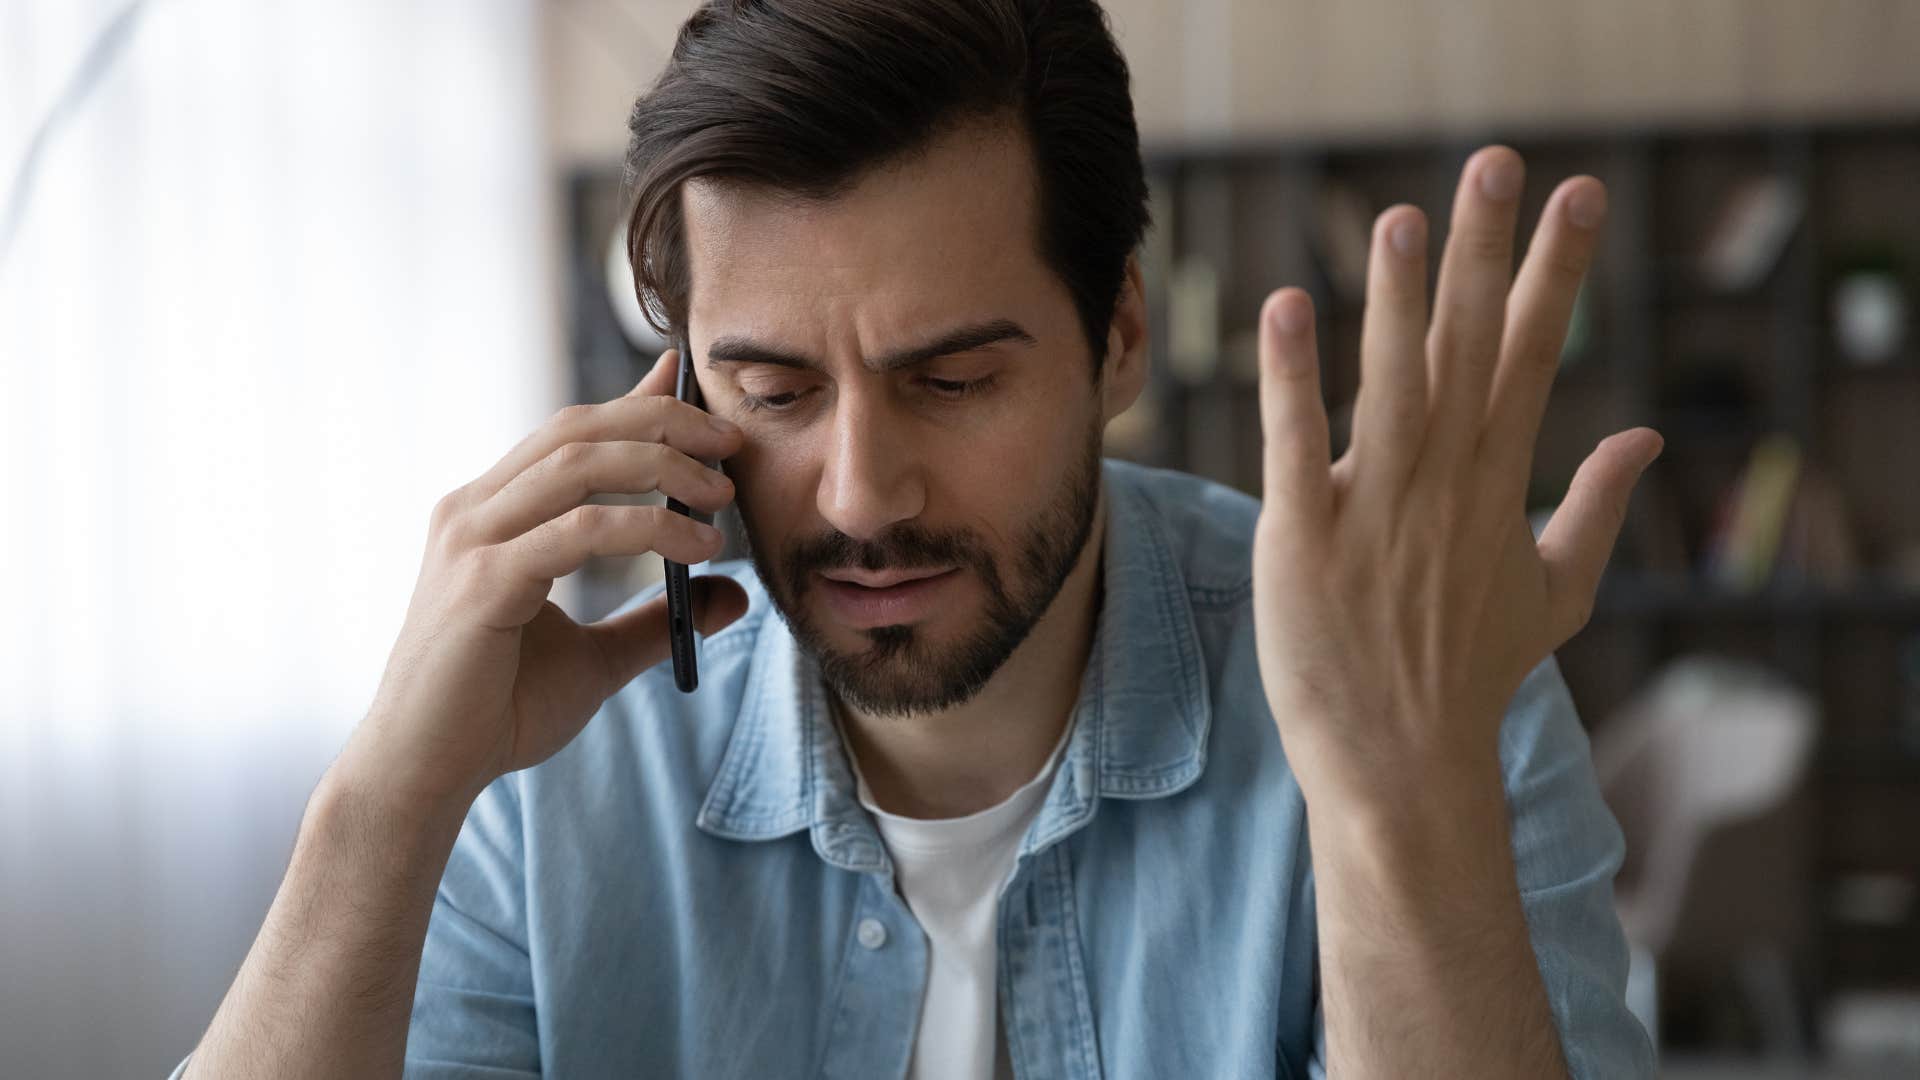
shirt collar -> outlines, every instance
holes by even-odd
[[[1063,761],[1022,846],[1022,854],[1042,849],[1081,828],[1093,815],[1099,797],[1141,799],[1170,795],[1193,783],[1204,769],[1210,714],[1209,692],[1187,589],[1165,523],[1122,465],[1107,461],[1102,468],[1107,498],[1102,604]],[[711,835],[740,840],[768,840],[808,828],[820,856],[852,871],[879,871],[889,865],[878,836],[855,795],[854,780],[830,716],[817,664],[799,648],[783,618],[761,620],[738,720],[695,824]]]

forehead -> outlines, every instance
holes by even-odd
[[[691,277],[690,322],[699,339],[757,330],[796,347],[880,349],[924,334],[927,323],[967,318],[1038,318],[1040,305],[1068,302],[1066,292],[1038,255],[1036,180],[1025,138],[1012,125],[959,128],[907,157],[877,166],[830,200],[810,200],[745,184],[701,179],[684,184],[682,194]]]

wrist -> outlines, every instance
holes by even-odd
[[[353,832],[414,857],[444,845],[449,850],[479,790],[422,784],[393,770],[378,754],[352,740],[323,775],[313,795],[314,812],[329,821],[335,830]]]
[[[437,753],[434,739],[418,731],[416,723],[375,710],[358,725],[328,772],[370,800],[375,799],[408,816],[443,819],[452,814],[463,818],[467,810],[498,773],[475,771],[469,751]]]
[[[1356,737],[1353,725],[1337,723],[1283,733],[1283,746],[1291,769],[1310,809],[1318,809],[1368,821],[1384,828],[1417,824],[1436,814],[1455,814],[1467,809],[1481,809],[1504,802],[1503,771],[1496,742],[1453,738],[1413,739],[1400,732],[1384,732],[1377,738]]]
[[[1316,876],[1331,891],[1350,894],[1355,888],[1368,897],[1377,915],[1387,915],[1413,937],[1474,938],[1476,928],[1500,925],[1519,906],[1508,811],[1497,758],[1479,769],[1454,766],[1357,785],[1324,784],[1307,791],[1307,823]]]
[[[1308,812],[1309,828],[1343,850],[1373,852],[1397,865],[1415,865],[1462,848],[1480,846],[1496,832],[1503,840],[1507,835],[1507,807],[1501,767],[1495,750],[1481,754],[1425,752],[1395,762],[1376,755],[1303,754],[1292,759]]]

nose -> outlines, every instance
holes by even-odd
[[[817,510],[835,528],[854,540],[872,540],[894,523],[918,516],[925,506],[925,485],[919,456],[904,419],[897,417],[884,392],[862,387],[849,387],[837,392],[828,450],[817,494]]]

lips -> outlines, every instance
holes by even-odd
[[[947,572],[952,568],[944,568],[928,570],[900,570],[875,572],[851,568],[821,571],[821,575],[829,580],[871,588],[888,588],[908,582],[930,578]]]
[[[850,628],[861,629],[918,622],[930,616],[958,581],[960,574],[956,567],[944,570],[872,572],[842,569],[820,572],[819,590],[836,618]]]

